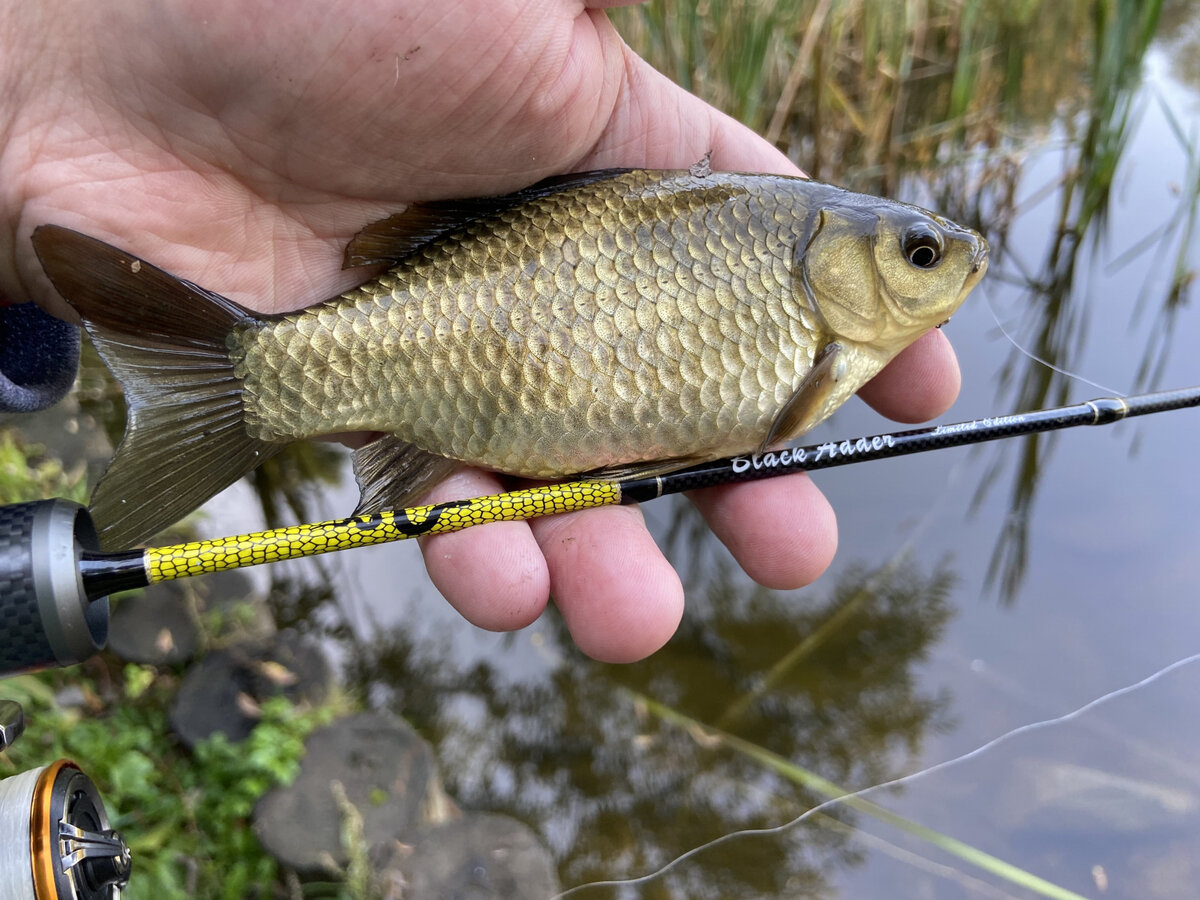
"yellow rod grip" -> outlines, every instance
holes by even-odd
[[[277,561],[455,531],[476,525],[533,518],[620,503],[621,491],[617,482],[596,480],[544,486],[466,500],[291,527],[217,539],[146,549],[144,560],[149,583],[153,583]]]

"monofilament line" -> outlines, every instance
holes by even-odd
[[[719,837],[685,852],[655,871],[635,878],[598,881],[572,887],[554,896],[551,900],[560,900],[590,888],[634,886],[647,883],[666,874],[692,857],[741,837],[778,835],[803,822],[815,814],[826,811],[838,804],[856,798],[862,798],[873,792],[911,784],[916,781],[971,761],[1005,743],[1038,730],[1071,722],[1104,704],[1139,690],[1182,668],[1200,661],[1200,652],[1176,661],[1140,680],[1105,694],[1063,715],[1026,724],[1005,733],[966,753],[919,771],[827,800],[809,809],[787,822],[768,828],[738,830]]]
[[[1032,360],[1067,378],[1074,379],[1096,388],[1121,397],[1127,396],[1129,392],[1118,391],[1087,378],[1081,375],[1062,368],[1037,355],[1025,347],[1006,329],[986,292],[982,291],[981,295],[991,314],[995,324],[1011,345],[1022,354]]]

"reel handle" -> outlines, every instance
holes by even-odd
[[[23,708],[17,702],[10,700],[0,699],[0,754],[8,749],[24,731],[25,723]]]

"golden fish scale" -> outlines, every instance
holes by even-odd
[[[638,172],[516,206],[425,247],[377,279],[325,303],[235,336],[238,371],[244,378],[248,427],[253,436],[278,441],[361,428],[394,433],[427,451],[525,476],[556,476],[622,463],[695,455],[720,456],[754,447],[813,362],[818,324],[792,288],[793,255],[809,212],[794,182],[726,175],[657,179]]]

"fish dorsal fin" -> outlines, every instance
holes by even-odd
[[[760,452],[765,452],[773,445],[789,441],[808,431],[829,414],[829,402],[844,374],[846,360],[844,347],[840,343],[832,342],[825,345],[817,356],[811,369],[777,415],[760,447]]]
[[[615,177],[630,169],[608,169],[553,176],[514,193],[500,196],[469,199],[420,202],[409,205],[404,211],[368,225],[355,235],[346,246],[342,268],[397,263],[431,241],[464,227],[472,222],[530,200]]]

